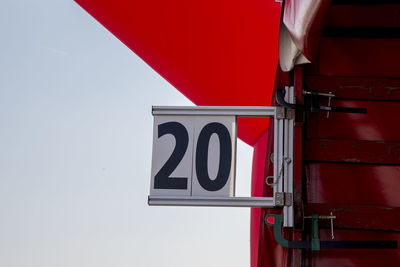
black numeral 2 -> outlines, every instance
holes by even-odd
[[[177,122],[169,122],[158,125],[158,139],[166,134],[171,134],[175,137],[176,143],[175,147],[172,154],[167,161],[160,170],[155,176],[154,183],[154,189],[187,189],[187,177],[169,177],[179,164],[184,156],[187,150],[189,138],[188,133],[186,129],[181,123]]]

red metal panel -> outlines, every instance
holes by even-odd
[[[314,163],[306,165],[307,197],[308,203],[334,203],[349,204],[372,205],[399,207],[400,205],[399,191],[400,185],[400,166],[387,166],[371,165],[351,164]]]
[[[366,99],[379,100],[400,100],[400,80],[398,79],[363,77],[339,77],[325,76],[309,75],[305,77],[305,89],[323,92],[333,92],[337,98],[355,99],[368,100]]]
[[[329,9],[327,15],[325,19],[325,26],[354,27],[400,27],[400,4],[388,4],[382,5],[376,4],[374,5],[332,5]]]
[[[400,107],[400,102],[394,102],[362,101],[351,101],[333,100],[332,105],[336,106],[353,107],[361,107],[366,108],[368,113],[366,114],[335,113],[331,112],[329,118],[326,117],[326,113],[324,112],[309,114],[309,123],[307,129],[307,138],[340,139],[370,140],[373,141],[379,140],[392,141],[398,141],[400,138],[400,126],[397,117]]]
[[[400,207],[377,206],[365,205],[332,204],[307,204],[305,207],[305,214],[309,215],[314,214],[319,214],[328,215],[332,212],[336,217],[334,220],[334,228],[336,229],[340,228],[357,229],[373,230],[396,231],[400,231]],[[319,226],[322,227],[330,228],[330,220],[319,220]]]
[[[325,161],[358,163],[395,164],[400,165],[400,142],[369,141],[361,140],[348,140],[326,139],[309,139],[305,142],[304,159],[310,161]]]
[[[312,213],[327,215],[332,211],[337,217],[335,221],[335,240],[399,240],[400,233],[383,232],[391,230],[399,231],[400,183],[400,166],[391,164],[400,164],[400,128],[397,117],[400,102],[394,102],[400,100],[400,69],[398,69],[400,40],[395,29],[400,26],[400,5],[396,3],[380,5],[379,1],[373,1],[374,5],[369,1],[349,1],[336,1],[337,5],[331,6],[328,12],[324,34],[338,37],[334,38],[323,37],[320,43],[319,58],[305,68],[305,88],[321,92],[332,92],[337,96],[330,105],[337,106],[367,108],[368,114],[331,113],[328,119],[325,112],[307,114],[304,163],[305,179],[305,211],[308,215]],[[302,264],[309,266],[397,266],[400,261],[399,249],[327,249],[316,252],[305,250]],[[330,240],[330,230],[321,229],[320,234],[321,240]],[[310,239],[311,231],[307,225],[304,232]],[[320,226],[328,227],[330,223],[321,221]],[[365,27],[372,27],[373,32],[369,32]],[[383,27],[384,31],[375,27]],[[322,104],[328,104],[323,99]],[[359,229],[375,230],[367,231]]]
[[[337,76],[363,76],[400,77],[400,68],[398,68],[400,57],[399,49],[400,45],[400,39],[364,39],[342,38],[321,38],[318,72],[320,75]]]

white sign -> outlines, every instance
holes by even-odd
[[[236,148],[236,116],[177,116],[161,115],[154,117],[153,150],[151,181],[150,195],[161,196],[234,196]]]
[[[274,117],[274,149],[279,152],[276,162],[283,162],[283,134],[285,115],[285,110],[281,107],[236,107],[220,106],[172,107],[156,106],[151,109],[154,119],[153,152],[150,195],[147,200],[150,206],[197,206],[230,207],[275,207],[276,203],[283,205],[279,197],[282,193],[282,180],[285,180],[285,172],[282,172],[283,178],[278,176],[278,168],[274,168],[273,190],[275,194],[271,197],[235,197],[235,187],[236,137],[236,118],[241,117]]]

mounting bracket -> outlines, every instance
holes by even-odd
[[[311,249],[314,251],[319,251],[322,249],[347,248],[368,249],[397,249],[398,246],[397,241],[379,241],[375,240],[371,241],[320,241],[318,234],[318,220],[320,216],[316,214],[312,215],[312,241],[292,241],[286,240],[282,235],[283,214],[270,214],[265,217],[265,223],[268,225],[273,227],[274,236],[276,241],[282,246],[287,248],[298,249]]]
[[[338,107],[330,106],[330,99],[335,95],[331,94],[322,93],[314,91],[303,91],[304,95],[311,97],[311,104],[310,106],[295,104],[290,103],[285,100],[286,89],[290,87],[286,87],[283,89],[276,91],[276,100],[280,105],[290,109],[301,110],[306,111],[317,112],[321,111],[334,112],[357,113],[361,113],[364,114],[368,111],[364,108]],[[328,106],[321,106],[319,103],[319,97],[329,97],[329,102]]]

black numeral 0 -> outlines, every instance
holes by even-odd
[[[222,124],[213,122],[206,125],[201,131],[198,140],[196,150],[196,172],[199,183],[202,187],[208,191],[217,191],[223,188],[228,180],[231,168],[232,153],[231,140],[229,132],[227,128]],[[220,156],[219,167],[217,177],[213,180],[210,179],[208,171],[208,152],[209,144],[211,137],[214,133],[218,135],[220,147]]]
[[[173,152],[167,161],[155,176],[154,183],[154,189],[187,189],[188,177],[169,177],[172,173],[180,163],[186,152],[188,145],[189,138],[188,133],[186,129],[181,123],[177,122],[169,122],[158,125],[158,138],[159,138],[166,134],[171,134],[175,137],[176,143],[175,147]]]

